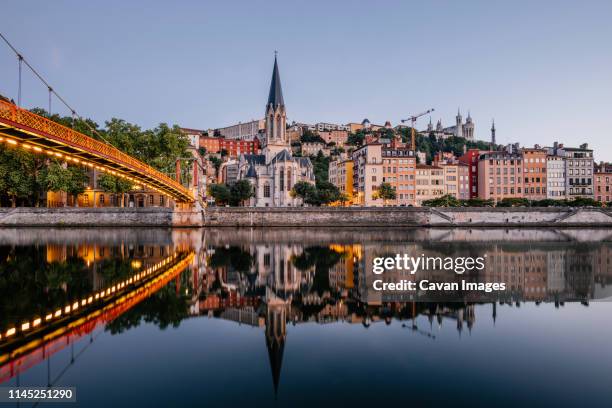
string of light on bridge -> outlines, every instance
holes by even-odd
[[[128,176],[122,173],[107,167],[103,166],[75,157],[71,155],[41,148],[41,147],[32,145],[24,142],[22,143],[16,140],[6,137],[0,136],[0,143],[7,143],[7,145],[21,148],[43,154],[47,154],[48,156],[66,160],[66,161],[85,166],[100,171],[137,183],[139,182],[134,177]],[[140,186],[151,189],[161,194],[167,195],[168,194],[154,186],[144,183],[133,186],[137,190]]]

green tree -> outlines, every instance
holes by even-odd
[[[0,196],[5,195],[10,202],[12,207],[16,207],[18,200],[26,200],[30,202],[38,198],[36,196],[39,190],[37,179],[38,168],[34,155],[28,152],[17,149],[0,147]]]
[[[317,134],[309,130],[305,130],[301,137],[300,138],[300,142],[305,143],[321,143],[325,144],[325,140],[322,138]]]
[[[39,173],[39,182],[43,187],[47,191],[57,192],[66,191],[68,187],[68,179],[69,175],[67,169],[63,167],[61,163],[54,160],[49,163],[50,164]]]
[[[463,205],[462,202],[452,195],[448,194],[437,198],[423,201],[422,205],[428,207],[459,207]]]
[[[586,197],[577,197],[572,200],[568,201],[567,205],[574,207],[600,207],[604,204],[603,203],[592,198]]]
[[[378,187],[377,191],[373,194],[373,198],[376,199],[378,198],[383,199],[384,204],[386,205],[388,200],[394,200],[396,197],[396,189],[388,183],[384,182]]]
[[[363,130],[359,130],[354,133],[349,133],[346,144],[354,146],[362,146],[364,143],[366,132]]]
[[[230,188],[231,197],[230,202],[233,205],[242,205],[244,201],[254,196],[254,189],[250,181],[246,180],[239,180],[233,184]]]
[[[206,148],[204,147],[199,147],[198,150],[200,156],[205,156],[207,152]]]
[[[325,205],[339,200],[340,192],[338,188],[333,184],[327,181],[316,181],[316,197],[317,205]]]
[[[329,164],[331,159],[323,154],[320,150],[316,156],[311,157],[311,161],[313,165],[313,170],[316,182],[323,181],[328,181],[328,176]]]
[[[107,174],[101,174],[98,178],[98,184],[101,189],[106,192],[111,193],[119,197],[119,203],[120,207],[124,207],[125,203],[125,194],[133,189],[133,184],[129,181],[122,178]]]
[[[343,206],[345,206],[347,202],[351,201],[350,200],[350,197],[345,193],[340,193],[338,196],[338,202]]]
[[[229,204],[230,200],[232,199],[232,195],[230,189],[224,184],[212,184],[208,186],[208,194],[214,198],[217,205],[222,205]]]
[[[530,201],[526,198],[516,198],[512,197],[514,198],[505,198],[497,202],[496,206],[499,207],[526,207],[530,206]]]
[[[211,156],[210,155],[209,160],[213,165],[217,174],[218,174],[221,164],[222,166],[223,161],[219,158],[215,156]]]
[[[546,199],[542,199],[544,200],[537,200],[531,201],[531,206],[536,207],[561,207],[566,206],[568,205],[568,201],[564,199],[562,200]]]
[[[85,170],[82,167],[70,166],[65,170],[67,170],[66,189],[67,194],[73,195],[74,205],[76,207],[78,207],[78,195],[82,194],[85,190],[86,184],[89,180],[88,176]]]
[[[319,205],[318,197],[318,193],[316,187],[312,184],[308,182],[304,181],[300,181],[295,183],[291,191],[291,196],[301,198],[305,203],[313,205]]]
[[[470,207],[493,207],[495,202],[491,199],[471,198],[469,199],[464,201],[465,206]]]

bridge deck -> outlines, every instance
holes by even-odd
[[[178,202],[194,202],[193,193],[178,182],[155,169],[109,145],[35,114],[8,102],[0,100],[0,141],[23,148],[85,166],[124,178],[172,197]]]

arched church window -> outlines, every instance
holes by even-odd
[[[287,171],[287,191],[290,191],[292,187],[291,182],[292,184],[292,182],[291,178],[292,174],[291,168],[288,168]]]
[[[270,186],[269,182],[265,182],[264,185],[264,196],[265,198],[269,198],[271,194],[270,193]]]
[[[280,191],[284,191],[284,187],[285,175],[284,168],[281,168],[280,171],[279,181],[280,187]]]

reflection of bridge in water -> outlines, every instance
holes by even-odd
[[[71,365],[74,360],[74,343],[87,335],[91,335],[90,341],[93,341],[93,333],[95,329],[112,321],[156,292],[181,273],[191,264],[195,255],[193,251],[177,252],[125,279],[54,310],[42,316],[36,316],[18,325],[6,329],[0,338],[0,384],[45,360],[50,364],[50,356],[70,345],[72,354]],[[52,384],[49,371],[49,385]]]

